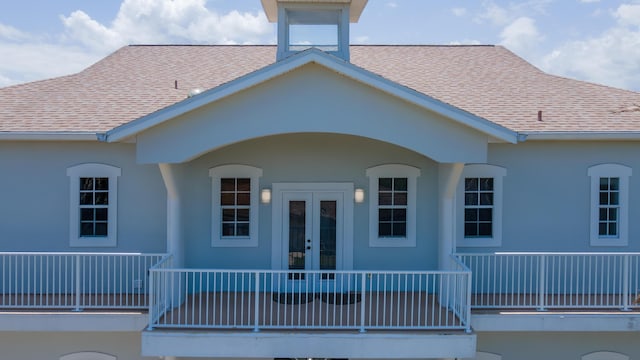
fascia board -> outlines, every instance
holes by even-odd
[[[419,92],[391,81],[371,72],[356,66],[336,57],[316,49],[309,49],[227,83],[135,120],[129,123],[108,131],[101,139],[108,142],[116,142],[127,138],[147,129],[200,107],[260,84],[309,63],[316,63],[350,78],[378,89],[391,95],[451,119],[457,122],[487,134],[492,137],[511,143],[518,143],[518,134],[513,131]]]

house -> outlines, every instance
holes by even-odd
[[[640,94],[546,74],[500,46],[349,46],[349,23],[358,21],[367,0],[261,0],[269,19],[278,23],[278,46],[126,46],[78,74],[0,89],[0,357],[8,359],[312,359],[640,359],[640,221],[640,156]],[[299,44],[300,30],[322,30],[325,35],[304,46]]]

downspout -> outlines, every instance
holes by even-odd
[[[455,195],[457,186],[464,168],[464,163],[441,163],[439,166],[439,252],[439,270],[450,270],[450,256],[455,250]]]
[[[173,267],[180,268],[184,266],[184,245],[182,239],[181,210],[181,202],[178,184],[178,177],[176,165],[164,163],[160,163],[159,167],[167,192],[167,238],[166,249],[168,253],[173,255]]]

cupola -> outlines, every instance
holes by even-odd
[[[349,61],[349,24],[357,22],[368,0],[261,0],[269,22],[277,22],[278,36],[278,44],[277,61],[296,53],[311,48],[316,48]]]

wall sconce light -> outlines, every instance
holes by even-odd
[[[265,188],[261,190],[261,202],[264,204],[269,204],[271,201],[271,189],[267,188]]]
[[[355,201],[356,203],[360,203],[364,202],[365,195],[364,190],[365,189],[357,188],[355,191],[354,195]]]

